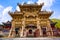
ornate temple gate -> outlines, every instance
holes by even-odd
[[[16,11],[13,13],[9,12],[12,18],[13,18],[12,21],[12,26],[8,37],[41,37],[46,36],[44,37],[48,36],[51,37],[49,36],[53,36],[52,30],[50,25],[49,18],[51,16],[52,12],[42,11],[41,10],[41,9],[43,5],[43,3],[39,5],[36,4],[32,5],[28,4],[30,5],[26,4],[22,5],[19,4],[20,9],[21,11],[20,12]]]

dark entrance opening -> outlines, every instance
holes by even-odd
[[[34,34],[32,29],[29,29],[27,33],[27,36],[25,37],[34,37]]]
[[[34,37],[34,32],[32,31],[38,28],[34,25],[32,24],[30,24],[25,27],[28,31],[26,35],[28,35],[25,37]]]
[[[15,37],[19,37],[19,29],[21,28],[18,27],[16,28],[15,29],[15,35],[16,33]]]
[[[32,34],[32,30],[30,28],[29,33],[30,34]]]
[[[47,36],[46,31],[46,27],[42,27],[43,37],[46,37]]]

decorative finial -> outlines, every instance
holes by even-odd
[[[17,3],[17,5],[21,5],[21,3]]]
[[[10,13],[10,12],[11,11],[7,12]]]
[[[44,3],[39,3],[41,4],[37,4],[40,5],[44,5]]]
[[[27,4],[25,1],[24,4]]]
[[[16,4],[19,5],[19,3]]]
[[[33,3],[38,4],[36,2]]]

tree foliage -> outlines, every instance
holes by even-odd
[[[53,22],[57,22],[57,25],[56,23],[55,27],[60,28],[60,19],[52,19]]]

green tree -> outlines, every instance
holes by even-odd
[[[55,24],[56,28],[60,28],[60,19],[52,19],[53,22],[57,22],[56,26]]]

